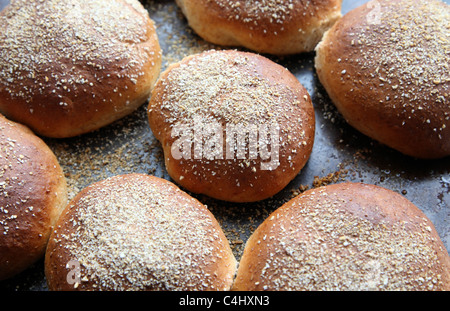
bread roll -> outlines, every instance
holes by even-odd
[[[212,43],[224,46],[244,47],[260,53],[283,55],[312,51],[320,40],[324,32],[332,26],[341,16],[341,6],[342,0],[312,0],[308,1],[276,0],[241,1],[219,0],[175,0],[186,17],[190,26],[200,37]]]
[[[161,60],[161,51],[153,22],[144,8],[137,0],[55,0],[43,1],[15,0],[0,13],[0,99],[0,111],[9,118],[26,125],[39,135],[60,138],[80,135],[97,129],[127,115],[146,102],[152,87],[160,72]]]
[[[172,291],[185,290],[229,290],[236,270],[236,261],[226,238],[218,223],[205,206],[168,181],[157,177],[140,174],[127,174],[112,177],[95,183],[82,190],[69,204],[61,216],[50,238],[45,259],[45,272],[49,289],[53,291],[74,290],[114,291],[133,290],[168,290]]]
[[[165,164],[168,172],[175,182],[191,192],[203,194],[221,200],[237,202],[252,202],[269,198],[283,189],[303,168],[310,156],[314,140],[315,119],[313,106],[308,92],[287,69],[262,56],[256,54],[231,50],[221,51],[210,50],[199,54],[189,56],[177,63],[170,66],[161,76],[153,90],[148,109],[149,123],[154,135],[161,143],[164,150]]]
[[[450,258],[431,221],[415,205],[399,194],[378,186],[355,183],[342,183],[309,190],[288,202],[271,214],[256,230],[247,241],[232,290],[265,290],[352,291],[375,290],[379,291],[450,290]]]
[[[422,1],[406,0],[395,1],[377,0],[370,1],[348,13],[328,31],[317,48],[317,53],[315,61],[318,77],[336,106],[348,123],[364,134],[408,156],[425,159],[435,159],[450,156],[450,108],[449,104],[450,78],[449,72],[450,56],[449,52],[450,46],[450,6],[438,0],[426,0]]]
[[[67,195],[66,182],[61,168],[56,157],[46,144],[26,127],[0,116],[0,253],[0,281],[15,276],[43,257],[50,233],[60,213],[67,203]]]

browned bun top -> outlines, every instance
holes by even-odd
[[[378,186],[355,183],[343,183],[313,189],[303,193],[282,206],[268,217],[257,229],[248,240],[240,263],[233,289],[238,290],[406,290],[450,290],[450,258],[431,221],[412,203],[401,195]]]
[[[97,290],[229,290],[235,273],[236,262],[226,238],[218,223],[205,206],[168,181],[157,177],[140,174],[127,174],[109,178],[90,185],[80,192],[70,203],[61,216],[50,239],[45,260],[45,272],[50,290]]]
[[[60,213],[65,206],[67,198],[66,183],[63,173],[54,154],[45,143],[27,128],[21,125],[10,121],[0,115],[0,252],[0,280],[11,277],[21,272],[43,256],[52,227]]]
[[[268,53],[281,55],[312,51],[321,38],[324,32],[332,26],[341,16],[341,8],[342,0],[311,0],[307,1],[291,0],[247,0],[243,1],[225,0],[176,0],[177,3],[186,17],[190,25],[198,35],[207,41],[224,46],[242,46],[261,53]]]
[[[422,1],[408,0],[390,1],[378,0],[369,2],[348,13],[331,28],[317,48],[316,67],[319,78],[338,109],[349,123],[363,133],[405,154],[420,158],[440,158],[450,155],[450,107],[449,103],[450,81],[450,27],[450,6],[438,0],[426,0]]]
[[[153,90],[148,109],[149,123],[153,133],[163,146],[167,171],[176,182],[191,192],[204,194],[217,199],[238,202],[248,202],[261,200],[272,196],[285,187],[301,170],[310,156],[314,139],[314,111],[309,94],[296,78],[287,69],[260,55],[232,50],[224,51],[213,50],[190,56],[171,66],[161,76]]]
[[[69,137],[85,133],[102,127],[130,113],[147,100],[151,89],[159,74],[161,63],[161,52],[153,22],[144,8],[137,0],[114,0],[110,1],[92,0],[55,0],[43,1],[15,0],[0,13],[0,99],[0,111],[8,117],[30,127],[36,134],[52,137]]]

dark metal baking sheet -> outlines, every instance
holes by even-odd
[[[257,226],[274,210],[294,196],[306,189],[325,184],[347,181],[363,182],[378,185],[400,193],[417,205],[431,219],[446,247],[450,251],[450,158],[428,161],[418,160],[402,155],[364,136],[346,124],[334,107],[315,75],[313,59],[315,53],[309,53],[285,57],[266,56],[288,68],[308,90],[312,98],[316,115],[316,138],[312,154],[307,164],[298,176],[281,192],[272,198],[252,204],[241,204],[217,201],[200,195],[193,195],[205,203],[220,222],[238,260],[242,253],[245,241]],[[134,172],[145,173],[169,179],[162,160],[162,150],[148,127],[145,104],[133,114],[98,131],[75,138],[59,140],[45,139],[57,156],[65,172],[71,197],[87,185],[112,175]],[[187,55],[218,47],[204,42],[190,30],[181,12],[172,0],[142,1],[157,26],[157,30],[163,53],[163,69]],[[16,277],[0,283],[0,291],[47,291],[42,259],[27,270]],[[343,14],[367,1],[366,0],[343,0]],[[0,10],[9,2],[0,0]]]

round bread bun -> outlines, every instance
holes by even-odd
[[[279,55],[285,55],[313,51],[325,31],[329,29],[341,16],[341,8],[342,0],[321,0],[301,1],[275,0],[241,1],[219,0],[176,0],[187,20],[189,25],[200,37],[209,42],[224,46],[244,47],[260,53],[265,53]]]
[[[431,221],[411,202],[399,194],[378,186],[358,183],[341,183],[309,190],[289,201],[270,215],[255,231],[247,241],[232,290],[261,290],[352,291],[373,290],[386,291],[399,290],[403,291],[418,290],[450,290],[450,258]]]
[[[57,138],[77,136],[97,129],[113,122],[132,112],[147,101],[152,88],[160,72],[161,62],[161,52],[154,24],[147,12],[137,0],[51,0],[45,1],[31,0],[15,0],[0,13],[0,97],[0,112],[10,119],[26,125],[38,135]]]
[[[49,289],[53,291],[78,290],[85,291],[162,290],[217,291],[230,289],[236,270],[236,261],[225,235],[214,217],[204,205],[181,190],[171,182],[157,177],[134,173],[111,177],[88,186],[74,198],[63,212],[50,238],[45,259],[45,272]]]
[[[0,253],[0,280],[4,280],[15,276],[43,257],[50,233],[58,217],[67,202],[67,194],[66,181],[61,168],[54,154],[46,144],[26,127],[0,116]]]
[[[392,1],[378,0],[367,3],[349,12],[326,33],[317,48],[315,61],[318,77],[337,108],[349,124],[364,134],[408,156],[425,159],[435,159],[450,155],[450,107],[449,103],[450,85],[450,50],[450,6],[438,0],[426,0],[422,1],[406,0]]]
[[[252,202],[269,198],[283,189],[303,168],[310,156],[314,140],[315,121],[314,110],[308,92],[287,69],[262,56],[252,53],[231,50],[223,51],[210,50],[190,56],[171,66],[161,75],[153,90],[148,109],[149,123],[155,137],[161,142],[164,152],[166,168],[172,179],[190,192],[203,194],[216,199],[235,202]]]

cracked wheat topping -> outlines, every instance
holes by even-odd
[[[253,57],[244,53],[231,53],[211,50],[186,59],[177,66],[170,68],[166,77],[159,82],[162,94],[159,105],[150,105],[149,110],[151,114],[161,113],[165,118],[165,122],[171,126],[181,121],[188,121],[198,117],[205,122],[217,121],[223,124],[230,124],[253,125],[277,123],[283,125],[281,129],[285,139],[280,141],[283,146],[289,142],[301,149],[306,145],[304,131],[293,136],[287,135],[291,129],[302,126],[305,122],[299,115],[301,102],[310,101],[306,91],[303,97],[299,97],[299,91],[294,89],[289,85],[277,80],[277,76],[285,75],[285,71],[275,72],[269,78],[258,68],[258,64]]]
[[[12,244],[6,243],[7,239],[17,239],[24,234],[22,243],[28,239],[32,239],[35,232],[44,231],[37,234],[44,240],[43,234],[47,234],[44,230],[47,222],[53,222],[47,214],[53,215],[51,209],[56,209],[53,205],[54,198],[61,196],[62,201],[66,194],[56,188],[55,182],[62,180],[62,173],[56,159],[49,149],[43,151],[44,143],[25,128],[0,116],[0,236],[4,235],[3,240],[9,248]]]
[[[344,69],[341,73],[343,81],[351,79],[355,85],[358,85],[362,75],[374,80],[373,88],[383,88],[385,91],[379,99],[379,103],[396,110],[403,119],[402,126],[409,122],[413,115],[420,116],[423,126],[428,128],[432,123],[432,131],[442,140],[441,132],[449,125],[450,115],[449,103],[450,83],[450,10],[448,5],[443,4],[442,9],[438,10],[435,4],[431,5],[417,1],[403,0],[390,3],[388,9],[382,6],[372,5],[372,10],[367,17],[367,23],[354,32],[347,35],[353,49],[352,56],[358,53],[359,57],[343,57],[338,62],[344,62],[352,60],[351,66],[358,66],[357,76]],[[431,113],[437,107],[441,107],[443,114]]]
[[[317,14],[317,7],[321,5],[320,1],[314,0],[303,1],[287,0],[253,0],[249,1],[209,0],[209,4],[218,6],[225,16],[231,21],[235,20],[240,21],[247,25],[250,30],[257,29],[262,29],[265,34],[270,31],[267,29],[272,29],[274,36],[281,32],[285,31],[284,25],[292,21],[292,15],[298,11],[306,18]],[[304,30],[298,29],[299,33]]]
[[[224,51],[211,50],[186,57],[180,62],[172,65],[162,74],[153,91],[148,108],[149,122],[153,133],[164,147],[166,167],[174,180],[194,193],[201,193],[225,200],[254,201],[269,197],[283,188],[298,172],[308,160],[314,138],[314,113],[309,94],[296,78],[284,67],[258,54],[231,50]],[[174,150],[183,152],[183,156],[175,160]],[[276,182],[270,186],[265,182],[276,177]],[[230,191],[230,195],[225,195],[226,191]],[[203,129],[198,130],[198,123]]]
[[[226,269],[233,270],[231,253],[227,241],[213,217],[202,204],[170,183],[150,176],[132,174],[128,175],[112,177],[87,188],[69,205],[68,214],[63,215],[64,223],[60,222],[49,247],[53,257],[66,253],[62,258],[78,261],[81,266],[81,282],[74,284],[74,288],[100,290],[223,290],[230,286],[232,275],[227,275],[221,279],[223,266],[229,264]]]
[[[61,99],[60,106],[68,105],[64,98],[75,92],[89,92],[95,97],[95,85],[112,75],[118,78],[126,78],[135,82],[142,73],[138,72],[149,55],[154,52],[144,49],[136,49],[135,45],[147,40],[147,22],[143,17],[149,14],[132,1],[124,1],[129,5],[125,5],[120,1],[65,1],[55,0],[37,1],[16,0],[11,3],[0,17],[0,87],[5,89],[13,97],[18,97],[31,101],[34,94],[57,94]],[[135,11],[143,14],[140,19]],[[114,66],[114,70],[109,70],[110,66]],[[100,72],[106,69],[105,74]]]
[[[5,127],[12,127],[8,124],[2,124],[0,127],[0,146],[1,150],[0,155],[0,195],[1,199],[0,210],[0,234],[7,235],[11,229],[19,231],[21,227],[26,228],[27,224],[22,224],[20,220],[20,215],[24,213],[35,217],[34,204],[33,187],[28,184],[27,180],[21,176],[28,170],[29,176],[36,175],[35,164],[30,161],[30,155],[27,154],[26,146],[23,146],[21,141],[17,139],[22,137],[9,137],[4,135]],[[17,165],[21,170],[16,169]],[[18,191],[20,188],[22,192]]]
[[[443,255],[448,257],[446,249],[440,241],[430,220],[423,214],[414,211],[402,197],[388,196],[384,189],[361,185],[359,189],[371,189],[373,195],[366,192],[357,192],[351,183],[319,188],[306,192],[280,208],[267,218],[250,239],[240,264],[245,272],[238,271],[236,285],[238,290],[247,287],[256,290],[323,290],[327,291],[364,290],[438,290],[448,288],[448,261],[443,260]],[[382,206],[392,201],[391,206]],[[357,196],[365,193],[365,198]]]

